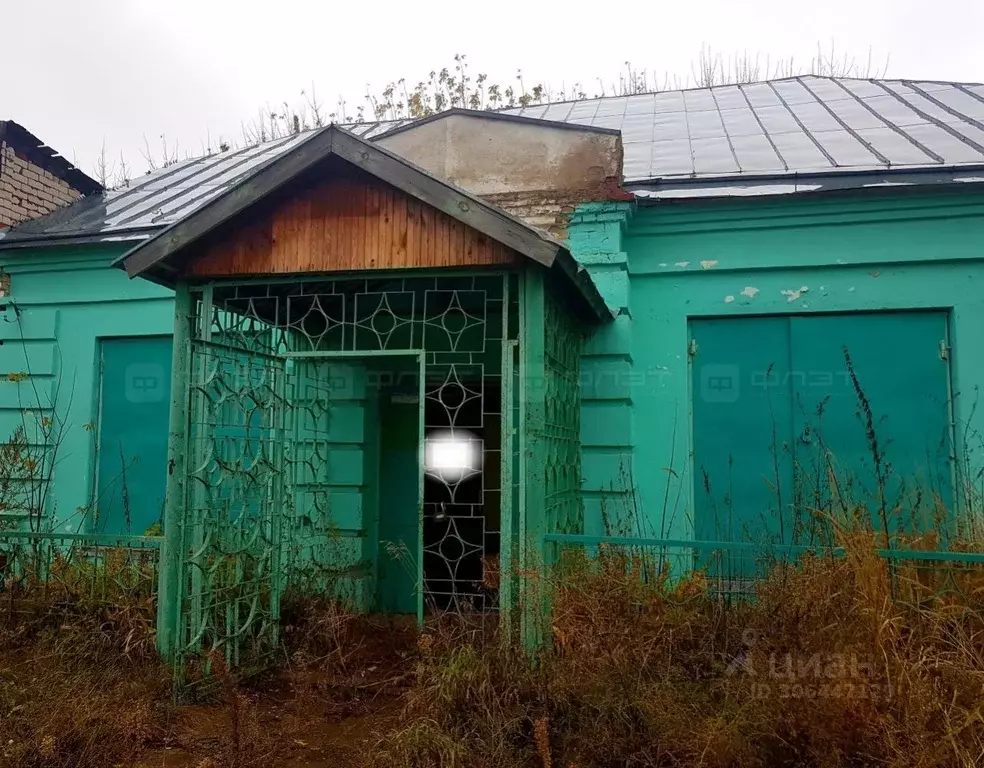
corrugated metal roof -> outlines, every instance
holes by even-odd
[[[767,82],[584,100],[503,110],[510,115],[619,130],[624,143],[624,183],[641,197],[772,194],[834,187],[859,186],[979,179],[984,168],[984,85],[904,80],[867,80],[805,76]],[[293,136],[256,146],[189,160],[132,181],[128,188],[95,195],[72,206],[9,231],[0,244],[11,245],[40,238],[125,238],[145,236],[184,217],[264,164],[295,146],[306,136]],[[405,120],[343,126],[368,140],[413,121]]]
[[[860,187],[871,182],[864,174],[878,175],[882,184],[886,173],[967,169],[984,165],[984,85],[900,80],[872,80],[802,76],[774,81],[570,102],[508,110],[511,114],[621,130],[624,146],[624,173],[626,185],[647,196],[676,186],[673,195],[704,195],[726,182],[752,195],[756,179],[768,180],[761,193],[782,192],[792,178],[851,175]],[[797,191],[818,186],[799,184]]]
[[[0,245],[45,238],[68,238],[127,239],[147,236],[179,220],[256,171],[259,167],[290,150],[309,136],[308,132],[232,151],[181,161],[169,167],[132,180],[127,187],[91,196],[47,216],[17,226],[4,235],[0,232]],[[346,126],[352,133],[369,139],[406,121],[392,121]]]

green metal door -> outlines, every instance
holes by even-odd
[[[830,516],[854,516],[861,509],[878,531],[923,530],[952,502],[949,411],[946,314],[941,312],[915,312],[766,317],[692,322],[695,501],[695,536],[703,540],[803,543],[827,543]]]
[[[794,454],[798,507],[831,509],[841,515],[851,512],[849,505],[861,505],[872,513],[875,529],[884,532],[929,530],[938,511],[952,508],[951,455],[948,394],[947,319],[942,311],[801,317],[790,318],[791,393],[794,411]],[[803,534],[816,534],[804,517]]]
[[[366,610],[372,603],[371,555],[366,548],[370,538],[372,495],[366,484],[366,465],[370,458],[367,448],[367,417],[369,412],[366,363],[356,359],[348,361],[325,356],[291,359],[289,365],[288,413],[290,441],[287,452],[293,486],[294,517],[292,534],[289,539],[294,580],[307,580],[306,588],[332,592],[354,610]]]
[[[790,380],[789,325],[786,318],[754,318],[738,320],[707,320],[693,323],[692,332],[695,348],[693,379],[693,431],[695,443],[695,539],[707,541],[752,541],[781,539],[786,534],[784,510],[788,505],[792,484],[792,461],[789,448],[792,436],[792,402],[783,386]]]
[[[96,512],[94,526],[97,531],[115,534],[142,534],[161,520],[165,494],[171,379],[172,341],[170,337],[102,339],[100,353],[100,399],[98,435]]]

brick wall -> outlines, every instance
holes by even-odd
[[[5,143],[0,143],[0,228],[9,226],[37,218],[78,200],[82,195],[68,184],[16,152],[13,147]]]

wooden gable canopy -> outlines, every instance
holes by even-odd
[[[385,149],[369,143],[334,125],[316,132],[293,149],[264,164],[234,186],[164,230],[125,253],[114,263],[133,277],[140,276],[172,287],[183,277],[210,277],[253,274],[285,274],[424,266],[507,265],[528,261],[559,272],[574,286],[599,321],[612,317],[591,278],[576,262],[561,242],[469,193],[431,175]]]
[[[384,269],[461,267],[472,266],[516,266],[524,259],[517,252],[443,212],[358,169],[343,167],[321,176],[283,200],[253,213],[245,224],[206,244],[186,268],[188,274],[201,277],[216,277],[345,272]]]

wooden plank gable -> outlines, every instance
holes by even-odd
[[[220,237],[211,241],[188,267],[189,274],[199,277],[216,277],[341,272],[368,270],[484,266],[512,266],[522,263],[520,254],[433,207],[368,174],[337,175],[315,182],[261,212],[254,211],[252,220],[227,229]]]

